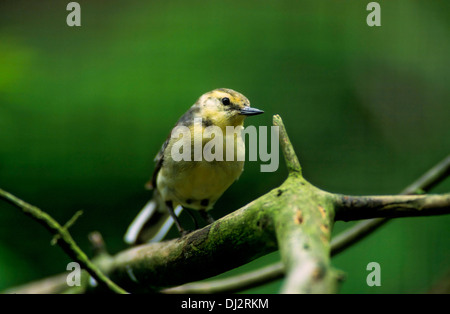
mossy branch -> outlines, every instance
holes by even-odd
[[[282,262],[276,262],[250,272],[212,281],[202,282],[195,282],[167,289],[162,292],[166,293],[228,293],[241,291],[279,279],[285,276],[285,270]],[[335,256],[354,244],[360,241],[377,230],[391,219],[389,218],[375,218],[362,221],[335,236],[331,241],[331,257]],[[419,192],[428,192],[450,175],[450,156],[447,157],[427,171],[416,180],[401,191],[399,195],[408,195],[415,194]]]
[[[312,185],[302,177],[300,164],[288,137],[280,116],[274,116],[274,125],[279,126],[280,143],[290,175],[283,184],[245,206],[207,226],[178,239],[138,246],[119,253],[109,259],[106,269],[110,278],[129,291],[159,291],[164,288],[210,277],[241,265],[268,253],[280,249],[286,280],[281,292],[288,293],[330,293],[337,292],[342,276],[341,272],[331,267],[330,258],[332,254],[330,240],[331,230],[336,219],[353,219],[380,217],[405,217],[413,215],[442,214],[447,213],[448,195],[411,197],[403,198],[398,196],[378,197],[351,197],[325,192]]]

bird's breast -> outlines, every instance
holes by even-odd
[[[236,136],[232,135],[234,140],[227,142],[234,144],[232,158],[226,158],[226,138],[224,138],[223,156],[222,160],[217,160],[207,161],[203,157],[201,161],[174,161],[171,156],[165,155],[164,163],[157,177],[157,187],[162,196],[165,201],[169,200],[189,208],[198,209],[211,209],[215,202],[242,173],[244,164],[243,158],[238,160],[237,155],[245,155],[245,145],[240,135]],[[205,140],[202,146],[204,148],[206,143]]]

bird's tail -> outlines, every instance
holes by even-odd
[[[157,192],[155,191],[153,199],[147,202],[147,203],[139,213],[130,225],[124,237],[124,241],[129,245],[156,242],[161,241],[167,234],[175,222],[161,201]],[[177,206],[174,210],[175,214],[179,216],[183,209],[181,206]]]

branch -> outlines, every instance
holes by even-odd
[[[195,282],[164,290],[163,293],[226,293],[237,292],[249,289],[255,286],[265,284],[284,277],[285,274],[283,262],[276,262],[272,264],[250,272],[212,281],[204,282]],[[372,233],[389,221],[389,218],[375,218],[362,221],[334,237],[331,242],[331,256],[335,256]],[[450,175],[450,156],[448,156],[430,169],[415,181],[404,189],[399,193],[403,195],[414,194],[417,192],[427,192]]]
[[[382,196],[337,196],[336,203],[337,207],[336,212],[336,220],[341,220],[346,221],[373,218],[386,217],[390,218],[438,215],[450,214],[450,193],[439,195],[418,195]]]
[[[246,206],[228,215],[201,229],[194,231],[183,237],[162,242],[142,245],[124,251],[115,256],[110,275],[113,280],[119,283],[129,291],[147,291],[158,290],[163,287],[173,286],[196,280],[204,279],[234,268],[278,249],[274,233],[274,225],[271,217],[277,209],[272,206],[276,199],[276,190],[252,202]]]
[[[375,229],[385,223],[387,219],[398,217],[424,216],[445,214],[449,213],[449,194],[442,194],[440,195],[412,196],[354,196],[336,195],[337,210],[336,215],[336,220],[354,220],[368,218],[381,218],[361,225],[361,228],[366,230],[365,233],[370,230]],[[450,155],[428,171],[416,181],[401,192],[402,195],[418,194],[426,192],[450,175]]]
[[[287,133],[279,116],[274,116],[274,124],[279,127],[280,142],[289,171],[289,176],[282,185],[234,212],[201,229],[195,231],[181,238],[134,247],[109,258],[108,266],[102,268],[111,278],[129,291],[153,291],[180,284],[213,276],[241,265],[261,256],[279,249],[286,274],[286,280],[281,292],[290,293],[328,293],[337,291],[342,276],[340,272],[331,267],[330,259],[331,253],[330,236],[335,218],[335,210],[340,211],[339,215],[345,218],[352,216],[390,214],[395,210],[398,216],[399,208],[410,215],[423,207],[432,214],[440,213],[447,206],[441,204],[440,209],[436,209],[437,201],[449,195],[430,196],[401,199],[397,196],[379,197],[362,197],[359,202],[355,201],[357,197],[349,197],[325,192],[313,186],[302,177],[300,164],[288,138]],[[369,208],[370,215],[364,212],[363,208]]]
[[[298,172],[299,176],[290,176],[280,188],[284,195],[290,193],[288,202],[278,202],[283,206],[274,218],[279,249],[286,273],[286,280],[282,289],[282,293],[333,293],[337,291],[341,276],[338,271],[331,267],[330,258],[330,237],[334,216],[334,206],[329,195],[316,188],[304,179],[301,174],[301,168],[280,116],[274,116],[274,125],[279,126],[281,146],[290,174]],[[282,187],[289,184],[293,185],[289,190]]]
[[[281,261],[248,273],[210,282],[203,282],[193,283],[165,290],[164,292],[171,293],[204,293],[227,292],[235,292],[250,288],[257,284],[265,283],[284,277],[284,267]],[[343,251],[343,250],[371,233],[388,221],[388,218],[376,218],[361,222],[353,227],[337,236],[331,243],[331,255],[333,256]],[[431,169],[402,191],[402,194],[411,194],[418,191],[427,191],[436,185],[448,176],[450,172],[450,156]]]
[[[1,189],[0,190],[0,197],[4,199],[14,206],[22,210],[25,214],[29,216],[46,228],[51,233],[55,236],[52,242],[57,242],[66,254],[75,261],[76,261],[94,278],[95,278],[100,285],[117,293],[127,293],[123,289],[118,286],[102,273],[96,265],[89,260],[87,256],[76,243],[71,236],[67,228],[71,225],[80,214],[78,213],[67,223],[65,227],[62,226],[49,215],[38,208],[27,203],[7,192]]]
[[[358,223],[335,237],[332,242],[334,244],[336,253],[340,252],[351,246],[372,233],[389,221],[389,218],[373,218]],[[423,192],[427,193],[434,187],[450,175],[450,155],[431,168],[415,181],[400,192],[400,195],[406,195],[419,194]]]
[[[163,293],[172,294],[186,294],[193,293],[197,294],[216,293],[235,293],[268,283],[283,278],[285,275],[285,269],[283,263],[279,261],[249,272],[225,278],[210,281],[194,282],[162,290]],[[331,245],[331,257],[339,253],[340,253],[339,247],[341,243],[336,243],[332,240]]]

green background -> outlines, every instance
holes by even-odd
[[[247,125],[271,125],[272,114],[281,114],[301,161],[306,179],[325,190],[350,194],[395,194],[448,154],[450,146],[449,120],[450,116],[450,1],[380,1],[382,27],[367,27],[366,1],[81,1],[81,27],[67,27],[67,1],[4,1],[0,3],[0,187],[45,210],[63,224],[80,208],[85,213],[70,230],[85,252],[90,252],[87,234],[94,230],[101,231],[112,254],[125,248],[122,237],[129,223],[152,194],[143,188],[153,169],[153,158],[176,120],[206,91],[220,87],[236,89],[248,97],[254,106],[264,110],[266,114],[248,119]],[[333,264],[348,274],[342,289],[342,293],[425,293],[449,271],[449,216],[423,218],[410,218],[393,221],[376,233],[333,259]],[[50,246],[50,235],[42,227],[6,203],[0,201],[0,290],[53,274],[64,272],[69,261],[59,248]],[[282,159],[279,171],[272,173],[260,173],[259,162],[247,162],[243,175],[221,198],[212,214],[217,218],[243,205],[280,184],[287,174]],[[368,262],[378,262],[381,266],[381,287],[367,287]],[[276,260],[279,254],[274,253],[232,272],[252,269]],[[280,280],[248,292],[275,293],[282,284]],[[448,179],[432,192],[450,191]],[[352,223],[336,223],[335,233],[348,227]]]

